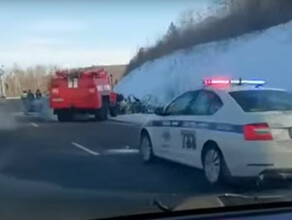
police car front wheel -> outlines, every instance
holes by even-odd
[[[224,170],[225,169],[224,167],[225,165],[223,157],[221,153],[217,147],[211,146],[213,147],[209,147],[204,151],[203,158],[203,166],[205,177],[209,184],[214,185],[221,183],[225,179]]]
[[[149,137],[149,135],[145,134],[143,134],[140,141],[140,152],[143,162],[148,163],[152,161],[154,157],[152,147],[151,141]]]

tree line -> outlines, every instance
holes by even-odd
[[[34,92],[38,89],[43,92],[47,92],[49,87],[50,81],[53,74],[57,67],[55,66],[36,65],[36,66],[26,68],[22,68],[19,66],[15,64],[13,67],[5,70],[4,80],[5,92],[7,97],[12,97],[21,95],[22,91],[31,89]]]
[[[167,31],[154,45],[146,47],[140,47],[135,55],[130,61],[126,68],[125,75],[149,61],[151,61],[171,53],[180,49],[186,49],[201,44],[216,41],[220,41],[238,37],[244,34],[264,30],[270,27],[290,21],[292,18],[292,0],[212,0],[217,6],[217,11],[210,7],[210,15],[204,18],[190,10],[183,12],[177,22],[171,22]]]

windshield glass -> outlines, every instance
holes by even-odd
[[[0,0],[0,220],[11,219],[49,220],[54,219],[94,219],[147,213],[174,212],[184,209],[199,209],[203,212],[208,212],[208,208],[267,202],[266,197],[275,192],[278,199],[287,196],[292,203],[292,96],[290,92],[292,88],[292,0],[76,0]]]
[[[249,91],[244,91],[230,92],[230,94],[245,112],[258,112],[279,111],[292,111],[292,93],[286,91],[266,90],[247,90]]]

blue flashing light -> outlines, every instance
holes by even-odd
[[[251,85],[257,85],[257,86],[266,84],[266,81],[262,80],[231,80],[231,84],[237,84],[242,85],[240,84]]]

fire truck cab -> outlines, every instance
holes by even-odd
[[[106,120],[109,114],[114,118],[117,114],[117,99],[119,95],[112,92],[110,77],[104,69],[77,69],[73,70],[69,70],[57,71],[51,82],[50,89],[50,106],[61,122],[73,120],[75,114],[93,114],[96,120]]]

